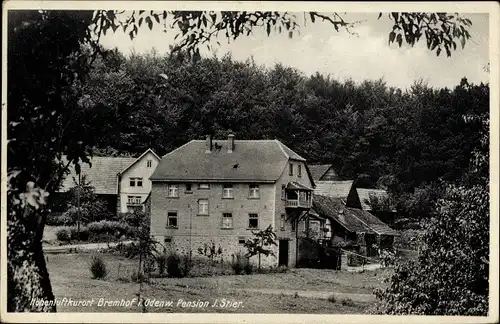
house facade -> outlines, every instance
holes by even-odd
[[[157,166],[161,158],[150,149],[149,149],[145,152],[133,162],[117,174],[117,182],[118,186],[117,190],[118,194],[117,210],[123,213],[137,210],[144,211],[144,203],[151,191],[152,186],[149,178]]]
[[[280,265],[295,266],[297,254],[297,219],[311,207],[314,183],[306,164],[306,160],[277,140],[236,140],[231,132],[226,139],[217,140],[208,135],[205,140],[193,140],[164,156],[151,177],[152,187],[150,200],[151,220],[151,233],[167,250],[194,256],[206,246],[214,246],[221,251],[224,260],[230,260],[237,253],[246,253],[244,242],[253,237],[253,231],[262,230],[271,225],[278,237],[277,246],[272,247],[275,256],[262,257],[262,265]]]
[[[93,157],[91,160],[91,166],[85,163],[81,164],[81,174],[79,178],[74,168],[70,167],[66,176],[63,180],[57,194],[63,196],[72,188],[78,185],[82,178],[92,187],[97,197],[107,202],[109,211],[116,213],[123,213],[136,210],[144,210],[144,202],[151,190],[151,183],[149,178],[158,164],[160,157],[155,154],[150,148],[137,158],[129,157]]]

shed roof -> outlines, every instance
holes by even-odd
[[[215,149],[206,154],[206,140],[193,140],[165,155],[160,162],[150,179],[154,181],[194,181],[198,180],[213,181],[252,181],[273,182],[277,180],[285,169],[288,159],[292,159],[305,162],[306,160],[277,140],[234,140],[234,151],[228,153],[228,140],[217,140],[213,140]]]
[[[347,180],[343,181],[315,181],[316,186],[315,189],[315,194],[333,197],[334,198],[341,198],[346,199],[348,196],[352,186],[354,180]]]
[[[398,232],[392,229],[375,216],[368,212],[360,209],[347,207],[342,203],[342,199],[319,195],[313,195],[313,208],[320,215],[328,217],[336,221],[346,229],[351,232],[364,232],[369,234],[390,235],[398,235]]]

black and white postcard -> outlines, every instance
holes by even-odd
[[[498,250],[499,6],[497,2],[423,3],[224,1],[218,2],[8,1],[3,5],[2,91],[1,322],[198,322],[202,323],[415,322],[498,323]]]

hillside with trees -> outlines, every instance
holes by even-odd
[[[411,88],[404,90],[388,86],[383,80],[367,80],[357,83],[351,80],[338,80],[328,75],[317,74],[308,76],[295,69],[281,65],[267,69],[250,60],[243,62],[234,61],[230,56],[192,59],[181,51],[162,56],[155,53],[125,56],[116,50],[109,51],[105,59],[97,59],[83,87],[82,100],[90,107],[100,107],[94,110],[95,132],[103,135],[94,142],[96,154],[109,154],[113,152],[135,156],[150,147],[162,156],[192,139],[201,139],[209,133],[223,140],[230,128],[241,139],[278,139],[307,159],[311,163],[332,163],[341,177],[356,180],[359,186],[386,188],[392,193],[398,204],[399,210],[413,218],[427,217],[431,212],[431,206],[438,198],[444,183],[461,181],[467,173],[473,149],[479,145],[481,124],[474,116],[484,115],[489,113],[489,84],[470,85],[465,77],[452,89],[435,89],[417,80]]]

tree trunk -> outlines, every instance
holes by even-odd
[[[47,269],[42,246],[43,222],[38,223],[35,217],[40,217],[36,211],[27,217],[23,215],[27,221],[24,222],[18,215],[22,215],[18,209],[18,213],[12,212],[7,225],[7,257],[8,265],[7,310],[10,312],[56,312],[55,299],[52,290],[49,275]],[[32,223],[37,223],[41,225],[32,225]]]

